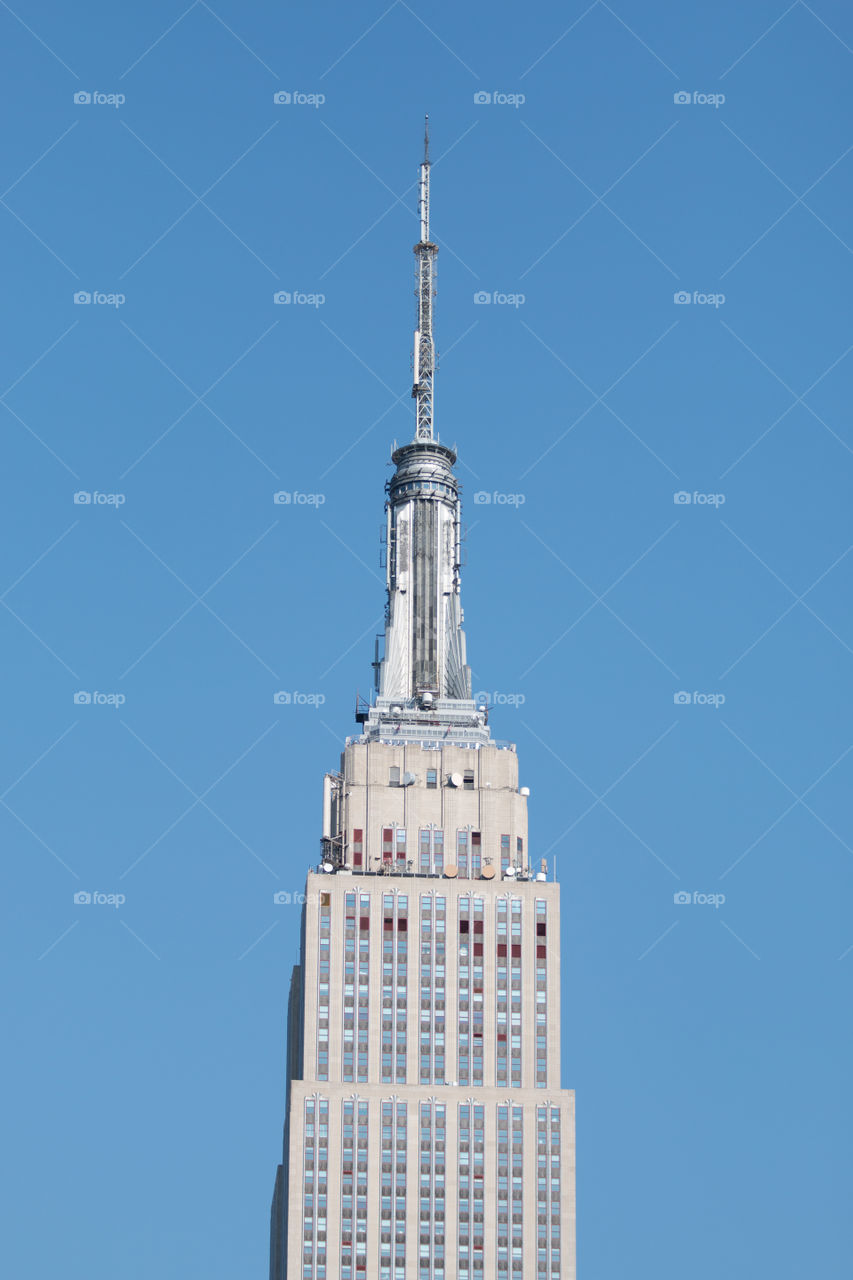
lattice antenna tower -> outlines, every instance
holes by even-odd
[[[433,301],[435,292],[437,245],[430,240],[430,186],[429,123],[427,115],[425,122],[424,157],[419,176],[419,199],[420,241],[413,247],[416,258],[416,292],[417,306],[416,327],[414,335],[413,380],[412,395],[416,403],[415,441],[430,441],[434,439],[434,421],[433,386],[435,366],[435,350],[433,332]]]

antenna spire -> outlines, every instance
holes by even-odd
[[[435,293],[436,259],[438,248],[430,239],[430,191],[429,120],[428,114],[425,118],[424,156],[419,175],[419,201],[420,241],[413,247],[416,258],[416,290],[417,306],[416,327],[414,335],[413,380],[412,395],[416,403],[416,422],[415,437],[417,441],[434,439],[433,420],[433,379],[435,360],[433,333],[433,300]]]

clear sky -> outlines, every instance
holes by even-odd
[[[336,767],[358,690],[365,693],[385,596],[379,541],[391,440],[409,440],[415,184],[425,109],[433,120],[433,227],[439,252],[437,427],[458,448],[468,530],[463,598],[475,689],[493,694],[495,735],[516,741],[531,800],[531,852],[555,861],[563,892],[563,1083],[577,1090],[579,1262],[583,1280],[841,1279],[850,1258],[850,989],[853,964],[851,372],[853,11],[839,0],[684,3],[330,3],[12,0],[0,6],[2,151],[0,399],[6,498],[0,508],[5,731],[0,744],[4,1078],[3,1251],[8,1275],[96,1280],[245,1280],[266,1275],[268,1211],[283,1119],[285,1007],[300,910],[273,897],[298,891],[318,852],[322,771]]]

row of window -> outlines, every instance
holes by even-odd
[[[402,827],[382,827],[380,843],[381,855],[376,858],[376,864],[402,872],[413,869],[417,854],[417,870],[421,875],[443,874],[447,865],[454,861],[451,855],[455,854],[455,864],[460,878],[479,878],[484,864],[481,832],[467,829],[456,830],[455,847],[447,848],[443,831],[434,827],[422,828],[418,832],[417,847],[410,848],[406,829]],[[353,869],[368,870],[364,858],[364,828],[354,828],[352,835],[351,847]],[[500,839],[500,865],[502,874],[510,867],[511,839],[509,834],[501,834]],[[515,837],[515,866],[523,861],[524,850],[523,837]]]

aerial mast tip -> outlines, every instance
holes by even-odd
[[[424,163],[429,165],[429,116],[427,112],[425,116],[425,126],[424,149]]]

